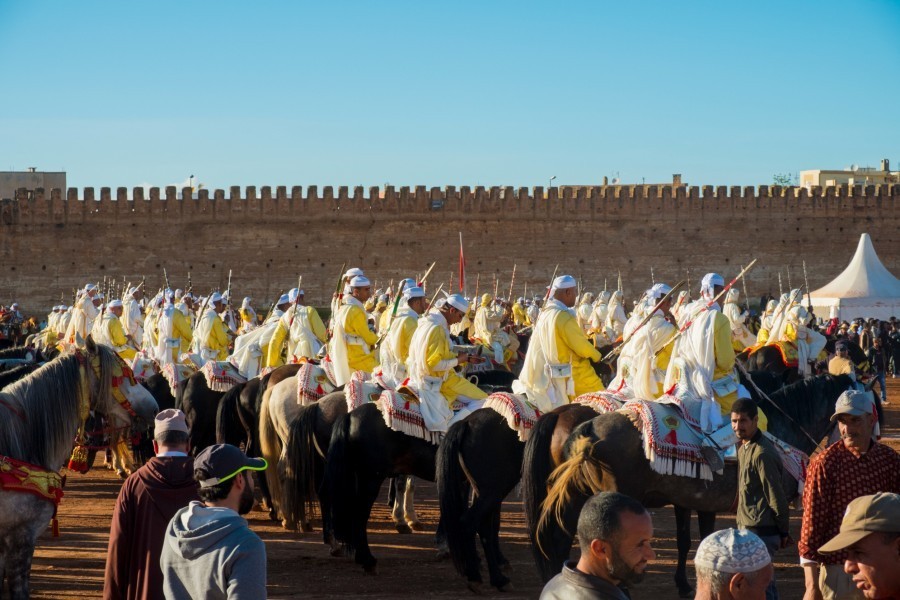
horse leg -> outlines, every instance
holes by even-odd
[[[500,514],[501,500],[493,499],[489,501],[490,507],[488,512],[481,521],[478,527],[478,531],[487,562],[491,585],[502,591],[512,591],[512,585],[510,579],[503,573],[502,564],[503,557],[500,551],[499,542]]]
[[[698,517],[700,537],[700,542],[715,531],[716,512],[698,511]]]
[[[24,543],[8,548],[10,554],[6,566],[7,581],[11,600],[27,600],[30,596],[30,572],[32,563],[34,548],[34,542],[29,543]]]
[[[677,505],[674,508],[676,520],[676,536],[678,557],[677,561],[677,565],[674,577],[678,592],[680,598],[689,598],[693,597],[693,589],[688,581],[686,569],[687,556],[691,546],[691,539],[690,522],[691,510]]]
[[[403,496],[403,515],[406,523],[413,531],[422,531],[424,528],[416,513],[414,503],[415,481],[413,475],[405,476],[405,490]]]
[[[355,541],[353,545],[355,550],[355,562],[363,567],[366,574],[377,575],[377,560],[371,552],[368,542],[367,533],[367,526],[371,513],[372,508],[377,498],[383,480],[361,473],[356,473],[359,480],[359,496],[356,503],[356,510],[354,532]]]
[[[389,496],[388,503],[392,505],[392,517],[396,530],[402,534],[408,534],[413,533],[411,529],[406,523],[403,517],[404,501],[406,490],[407,480],[406,476],[395,476],[390,479],[389,488]]]

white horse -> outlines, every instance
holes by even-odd
[[[112,381],[121,359],[110,350],[88,339],[85,349],[63,355],[0,392],[0,456],[39,487],[50,491],[62,487],[58,473],[72,450],[73,440],[85,414],[90,410],[100,413],[116,423],[131,424],[131,415],[114,396],[121,393],[131,406],[149,414],[146,405],[148,398],[139,386],[131,386],[126,378]],[[0,487],[0,564],[12,598],[28,598],[31,562],[37,537],[45,530],[55,512],[53,498]]]

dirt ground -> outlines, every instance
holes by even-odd
[[[270,598],[336,598],[350,596],[373,598],[439,597],[446,598],[465,598],[471,595],[449,561],[436,561],[432,540],[438,516],[435,488],[430,482],[419,482],[417,490],[417,511],[429,530],[404,536],[395,532],[383,500],[376,505],[369,527],[371,548],[379,560],[379,575],[367,577],[350,559],[331,558],[318,532],[306,534],[287,532],[271,523],[263,512],[255,509],[249,516],[251,526],[266,543],[268,562],[268,590]],[[86,475],[70,474],[59,516],[62,537],[53,539],[47,532],[38,542],[32,572],[32,589],[34,598],[95,598],[101,595],[110,518],[121,482],[109,471],[97,469]],[[538,598],[542,586],[534,568],[525,529],[520,500],[514,492],[504,505],[502,532],[503,550],[513,566],[514,592],[487,596],[502,598]],[[676,557],[673,513],[666,508],[653,512],[657,557],[644,581],[633,589],[633,598],[637,600],[678,598],[672,580]],[[795,547],[776,556],[776,576],[782,598],[802,597],[803,579]],[[888,380],[889,400],[895,400],[887,409],[886,441],[900,451],[900,380]],[[716,526],[722,528],[734,525],[734,514],[722,514]],[[795,538],[799,536],[800,512],[795,509],[792,513],[792,529]],[[698,534],[694,520],[694,538]]]

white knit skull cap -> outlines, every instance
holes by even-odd
[[[757,535],[745,529],[725,529],[716,532],[705,538],[699,546],[694,561],[696,566],[705,568],[724,573],[750,573],[758,571],[772,562],[765,545]]]

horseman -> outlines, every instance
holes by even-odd
[[[723,312],[728,318],[731,323],[733,344],[736,352],[741,352],[746,348],[755,344],[756,339],[746,326],[745,322],[749,315],[747,311],[742,311],[738,303],[739,295],[739,291],[736,287],[727,291]]]
[[[811,363],[815,362],[819,354],[825,347],[827,340],[822,334],[808,326],[811,317],[805,307],[798,305],[789,309],[781,337],[779,341],[789,342],[796,345],[798,352],[798,367],[804,378],[812,375]]]
[[[60,316],[57,325],[56,333],[59,340],[64,338],[68,327],[72,319],[73,307],[64,305],[61,305]]]
[[[606,337],[611,342],[613,342],[622,335],[627,318],[623,306],[623,293],[620,289],[612,293],[608,306],[606,322],[604,323]]]
[[[732,343],[731,323],[714,300],[724,288],[724,279],[716,273],[710,273],[704,276],[701,285],[701,299],[685,307],[690,324],[676,342],[665,378],[665,390],[676,388],[673,395],[694,398],[701,401],[700,422],[704,433],[715,432],[724,426],[731,427],[722,417],[730,414],[731,406],[738,397],[750,397],[748,393],[739,382],[735,370],[735,353]],[[759,428],[766,430],[767,420],[763,412],[759,410]]]
[[[155,348],[155,358],[161,366],[178,363],[182,353],[188,352],[194,335],[187,316],[174,305],[174,296],[169,289],[164,294],[164,302],[159,312],[156,329],[157,333],[157,344]]]
[[[96,341],[112,348],[119,356],[127,361],[131,361],[137,353],[131,338],[125,333],[120,319],[123,313],[123,302],[115,298],[107,304],[97,329]]]
[[[603,384],[590,363],[600,361],[601,355],[578,325],[573,307],[577,298],[576,280],[568,274],[555,278],[550,290],[550,295],[538,318],[519,378],[513,382],[513,392],[526,395],[529,402],[543,412],[548,412],[572,400],[579,395],[604,390]]]
[[[450,337],[449,326],[460,321],[469,309],[468,302],[460,294],[452,294],[421,318],[411,340],[407,368],[409,376],[407,385],[418,394],[422,416],[428,431],[446,432],[451,423],[462,419],[472,411],[482,406],[487,394],[454,371],[454,367],[476,359],[467,354],[453,352]],[[458,401],[464,408],[455,414],[451,407]]]
[[[201,358],[204,362],[211,360],[222,361],[226,360],[228,356],[228,348],[230,340],[227,328],[220,315],[224,312],[226,307],[223,297],[220,293],[216,292],[209,297],[209,306],[198,323],[197,331],[195,335]]]
[[[756,340],[757,344],[765,344],[768,340],[770,336],[770,333],[774,324],[775,312],[778,306],[778,302],[771,298],[767,303],[763,314],[760,319],[760,328],[757,334]]]
[[[258,327],[256,312],[251,305],[252,298],[248,297],[244,297],[239,312],[240,320],[239,333],[247,333]]]
[[[531,301],[530,305],[527,307],[526,312],[528,319],[528,324],[533,327],[536,323],[541,311],[541,300],[535,296]]]
[[[188,291],[183,294],[180,300],[175,302],[175,308],[181,312],[187,319],[192,332],[195,327],[196,315],[195,317],[196,303],[195,305],[196,298]]]
[[[593,294],[589,292],[585,292],[582,296],[579,304],[576,310],[576,316],[578,324],[587,333],[590,329],[590,322],[593,311]]]
[[[92,330],[94,322],[100,313],[94,300],[98,293],[97,285],[89,282],[84,288],[82,293],[75,303],[72,319],[67,328],[65,338],[68,343],[77,345],[82,347],[88,335]]]
[[[675,319],[675,323],[680,327],[682,324],[686,306],[690,303],[689,296],[689,291],[686,290],[680,291],[671,308],[670,313]]]
[[[371,297],[371,283],[365,276],[354,276],[348,284],[349,294],[345,294],[341,301],[340,309],[333,321],[334,330],[328,346],[328,354],[334,364],[335,380],[336,386],[342,386],[348,381],[353,372],[359,370],[372,374],[377,364],[377,358],[374,347],[378,338],[374,332],[369,329],[364,303]]]
[[[409,357],[411,340],[416,330],[419,318],[425,311],[426,300],[424,291],[421,287],[416,286],[405,288],[397,312],[392,321],[388,321],[379,351],[382,377],[386,384],[393,388],[398,387],[408,376],[406,363]]]
[[[143,292],[139,286],[128,289],[123,300],[123,312],[122,323],[125,333],[130,337],[137,348],[141,348],[144,336],[143,325],[143,317],[140,302],[143,297]]]
[[[588,335],[594,340],[595,345],[602,346],[609,343],[605,334],[605,325],[608,312],[608,305],[612,294],[608,291],[604,290],[598,294],[597,298],[594,303],[590,319]]]
[[[350,294],[350,282],[353,277],[360,276],[364,277],[364,271],[360,268],[350,268],[341,276],[340,291],[333,294],[331,305],[331,321],[329,325],[329,332],[334,328],[334,321],[341,309],[342,305],[342,301],[345,296]]]
[[[791,308],[799,305],[802,298],[802,291],[799,289],[793,289],[787,294],[782,295],[773,315],[771,328],[769,330],[767,345],[782,341],[787,323],[787,317]]]
[[[286,360],[293,362],[297,358],[311,359],[317,357],[323,345],[327,343],[327,337],[326,328],[317,311],[313,307],[305,305],[305,291],[293,287],[287,294],[287,298],[289,306],[279,319],[277,325],[272,334],[267,346],[267,366],[274,367],[283,365]],[[285,341],[287,341],[286,357],[284,359]]]
[[[610,390],[619,391],[624,387],[631,387],[634,397],[642,399],[655,399],[663,394],[665,378],[672,352],[673,340],[677,330],[673,324],[674,318],[670,313],[672,302],[671,297],[659,306],[646,323],[638,329],[639,321],[632,328],[626,327],[624,334],[628,341],[622,350],[618,361],[616,378],[610,383]],[[667,295],[671,292],[671,287],[663,283],[658,283],[646,292],[646,299],[652,303],[648,309],[643,311],[645,315]]]
[[[516,328],[522,328],[527,326],[527,315],[525,307],[525,300],[523,297],[519,297],[513,305],[512,308],[513,321]]]
[[[481,306],[476,310],[474,322],[474,331],[470,333],[470,339],[492,349],[494,362],[504,366],[514,355],[518,347],[518,340],[502,329],[502,325],[507,313],[502,300],[494,300],[490,294],[484,294],[481,299]]]

